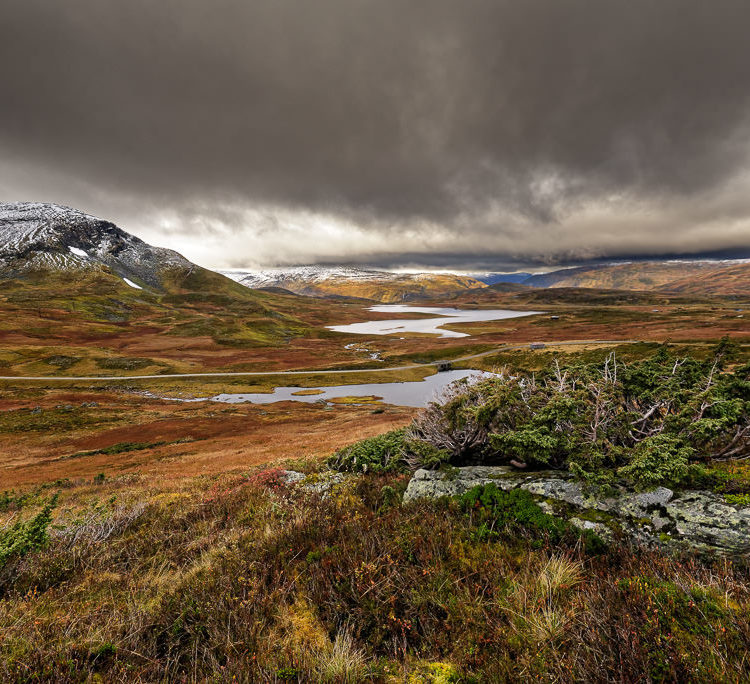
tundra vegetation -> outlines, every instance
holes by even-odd
[[[412,467],[447,468],[468,463],[513,463],[522,470],[564,468],[593,487],[614,482],[645,488],[658,484],[709,488],[740,501],[750,494],[748,455],[749,366],[733,363],[731,345],[724,341],[708,360],[672,357],[665,349],[646,359],[625,365],[612,356],[603,363],[554,367],[536,375],[506,372],[495,379],[461,386],[418,415],[410,426],[356,443],[331,455],[328,466],[350,474],[329,488],[290,482],[284,470],[266,467],[233,474],[159,481],[136,474],[58,482],[0,496],[0,678],[4,681],[56,681],[461,682],[549,679],[555,681],[746,681],[750,676],[750,577],[746,559],[653,551],[584,534],[544,510],[529,492],[484,486],[451,500],[400,502]],[[305,473],[312,485],[325,481],[324,463],[310,461],[285,464]]]

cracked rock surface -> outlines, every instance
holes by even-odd
[[[431,499],[462,494],[474,487],[492,482],[505,491],[522,487],[550,506],[548,502],[559,502],[580,511],[592,511],[609,518],[609,523],[587,521],[575,515],[569,517],[571,523],[582,529],[591,529],[607,538],[615,528],[624,533],[637,543],[656,546],[682,545],[706,551],[741,554],[750,552],[750,507],[739,507],[726,503],[721,496],[705,491],[684,492],[678,496],[669,488],[659,487],[652,491],[636,493],[624,489],[602,496],[589,492],[563,472],[521,473],[509,467],[474,466],[455,469],[447,474],[439,471],[416,470],[404,495],[404,502],[425,498]]]

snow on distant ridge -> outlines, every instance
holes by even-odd
[[[257,270],[219,270],[218,272],[248,287],[255,289],[265,287],[272,287],[284,282],[295,282],[320,283],[329,280],[344,280],[367,281],[379,280],[386,281],[394,279],[398,274],[382,271],[361,269],[350,267],[299,266],[297,267],[277,268]]]

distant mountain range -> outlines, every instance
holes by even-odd
[[[225,275],[248,287],[258,289],[279,288],[303,295],[321,297],[355,297],[389,303],[431,298],[489,287],[511,291],[520,288],[583,288],[597,290],[672,292],[691,295],[750,296],[750,261],[644,261],[587,265],[537,274],[527,272],[456,275],[431,272],[408,274],[344,267],[305,266],[257,271],[220,271]]]
[[[242,270],[212,272],[194,264],[175,251],[152,246],[108,221],[67,207],[53,204],[20,202],[0,204],[0,278],[28,278],[30,274],[44,272],[95,272],[116,278],[120,284],[133,289],[149,288],[159,292],[202,290],[206,293],[231,291],[237,294],[245,291],[234,283],[256,290],[286,291],[305,296],[358,298],[390,303],[432,298],[487,288],[578,288],[675,293],[692,296],[750,296],[750,261],[641,261],[589,265],[536,274],[526,272],[461,275],[431,272],[401,273],[346,267],[305,266],[258,271]]]
[[[488,286],[473,277],[452,274],[430,273],[401,274],[382,271],[339,267],[304,266],[282,269],[274,269],[254,272],[248,271],[220,271],[225,275],[248,287],[257,289],[280,288],[302,295],[321,297],[353,297],[388,303],[403,302],[428,297],[437,297],[451,292],[484,288]]]
[[[619,263],[596,264],[571,268],[565,268],[545,273],[535,274],[514,273],[506,274],[487,274],[475,277],[493,287],[504,282],[538,288],[584,288],[606,290],[652,291],[700,295],[750,296],[750,261],[730,260],[723,261],[709,260],[681,261],[671,260],[667,261],[642,261]]]

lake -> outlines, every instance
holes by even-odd
[[[434,374],[420,381],[384,383],[354,384],[324,387],[304,388],[297,386],[278,387],[271,393],[240,393],[236,394],[224,393],[211,397],[191,399],[180,399],[168,397],[161,398],[181,401],[212,401],[231,404],[240,403],[266,404],[282,401],[293,401],[311,403],[345,397],[380,397],[384,403],[401,406],[424,407],[452,382],[468,378],[476,379],[492,377],[493,374],[476,370],[453,370]],[[298,394],[317,390],[317,394]]]
[[[365,335],[401,335],[405,333],[416,333],[437,335],[446,338],[468,337],[468,334],[447,329],[443,326],[459,323],[493,321],[542,314],[538,311],[517,311],[500,309],[488,310],[467,310],[445,307],[425,307],[402,305],[377,305],[369,308],[370,311],[385,313],[415,313],[432,314],[436,316],[416,319],[397,319],[370,321],[345,325],[326,326],[330,329],[338,332]]]

